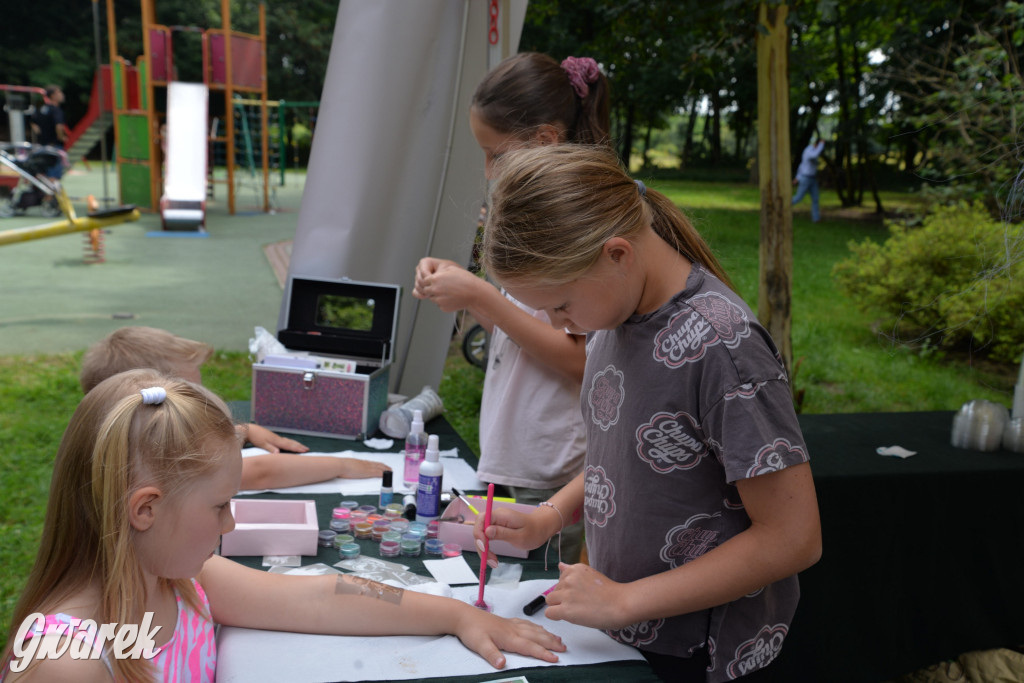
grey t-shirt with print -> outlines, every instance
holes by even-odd
[[[587,431],[584,510],[590,564],[615,581],[628,582],[673,569],[716,547],[751,525],[733,482],[808,461],[808,454],[795,413],[783,364],[771,338],[741,299],[711,274],[695,264],[684,290],[654,313],[633,316],[618,328],[589,334],[581,404]],[[779,652],[800,596],[797,579],[794,575],[730,603],[699,612],[639,623],[608,633],[617,640],[651,652],[686,657],[706,645],[710,658],[709,683],[730,680],[767,665]]]

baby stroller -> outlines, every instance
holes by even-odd
[[[0,217],[7,217],[22,214],[29,208],[39,206],[44,217],[55,217],[63,212],[57,197],[60,190],[59,180],[51,177],[46,173],[59,165],[63,169],[69,165],[66,153],[57,147],[19,145],[8,150],[0,150],[0,164],[8,167],[17,173],[19,180],[7,200],[0,200]]]

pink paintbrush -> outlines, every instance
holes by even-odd
[[[484,600],[484,591],[487,563],[489,552],[489,539],[485,532],[484,546],[484,551],[481,558],[479,588],[478,600],[476,601],[475,606],[490,612],[490,608]],[[486,533],[487,526],[490,526],[493,500],[494,494],[494,483],[489,483],[484,518],[484,527]]]

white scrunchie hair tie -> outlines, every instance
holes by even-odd
[[[162,387],[152,387],[139,390],[143,398],[143,404],[148,405],[157,405],[162,404],[166,397],[166,390]]]

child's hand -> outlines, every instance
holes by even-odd
[[[381,463],[353,458],[339,458],[339,470],[338,477],[352,479],[379,478],[384,471],[391,471],[391,468],[385,464]]]
[[[518,618],[506,619],[471,606],[458,623],[454,633],[466,647],[479,654],[498,670],[505,667],[506,659],[502,650],[536,658],[548,662],[555,662],[559,659],[553,652],[564,652],[566,648],[561,639],[538,625]]]
[[[281,436],[259,425],[253,424],[247,424],[246,440],[254,446],[261,448],[271,453],[277,453],[282,451],[298,453],[308,452],[308,447],[292,439]]]
[[[413,293],[414,297],[422,299],[429,298],[424,291],[425,286],[430,277],[439,270],[450,267],[460,267],[454,261],[429,257],[425,257],[419,261],[415,270]]]
[[[473,532],[479,554],[483,554],[485,534],[491,540],[502,540],[522,549],[531,550],[541,545],[552,535],[547,529],[542,516],[535,513],[526,514],[512,509],[496,507],[492,509],[491,525],[484,530],[484,518],[482,514],[477,516]],[[494,553],[490,552],[485,560],[491,568],[497,567],[498,561]]]
[[[452,312],[471,307],[483,287],[492,287],[484,280],[465,269],[451,262],[445,262],[431,273],[420,278],[418,269],[414,297],[431,300],[444,312]]]
[[[559,563],[560,579],[554,590],[546,595],[547,607],[544,615],[553,620],[563,620],[580,625],[603,629],[617,629],[635,622],[629,616],[630,605],[625,584],[613,581],[588,565],[580,564],[571,565]]]

